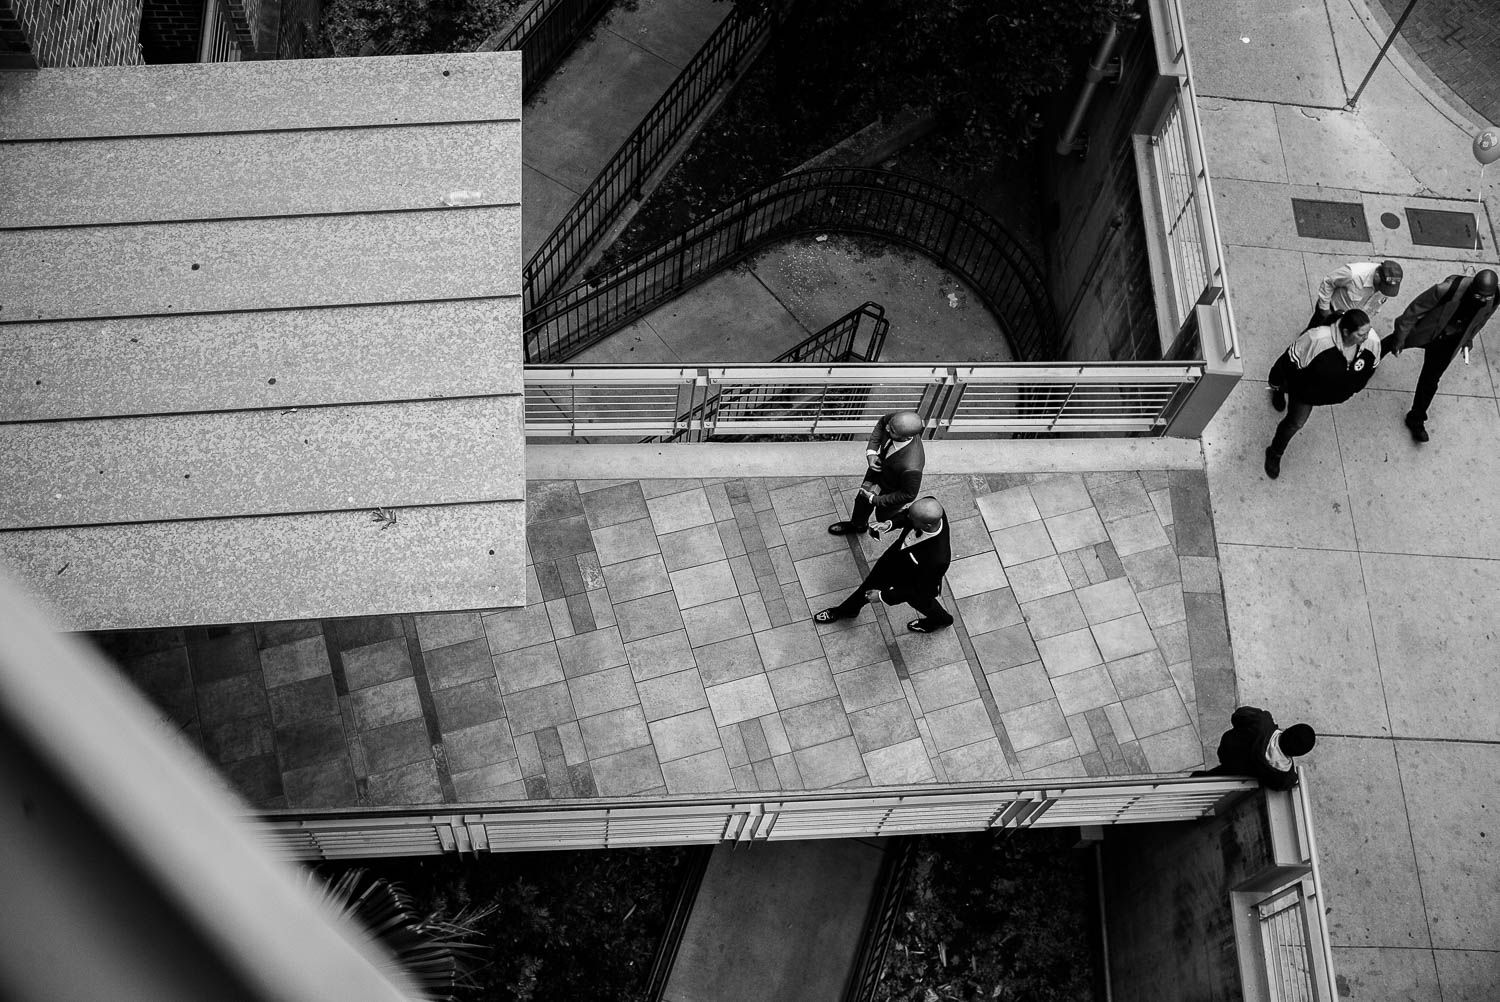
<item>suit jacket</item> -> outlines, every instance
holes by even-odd
[[[1254,776],[1265,787],[1278,790],[1292,789],[1296,782],[1296,770],[1281,771],[1270,766],[1265,757],[1266,748],[1278,725],[1269,711],[1245,705],[1235,710],[1231,718],[1231,729],[1223,734],[1217,752],[1220,763],[1220,771],[1232,774]]]
[[[878,472],[872,468],[867,469],[864,479],[865,484],[879,486],[879,491],[874,500],[877,520],[886,520],[916,499],[921,486],[925,457],[922,439],[915,438],[882,460],[882,467]],[[887,415],[878,422],[867,443],[867,450],[875,450],[878,456],[892,439],[888,426],[891,415]]]
[[[939,531],[908,548],[902,545],[913,531],[907,511],[903,510],[892,514],[893,526],[903,529],[896,540],[881,556],[871,571],[867,584],[893,593],[894,600],[903,600],[907,597],[934,599],[940,594],[944,577],[951,562],[950,532],[949,521],[945,514]]]
[[[1472,282],[1470,276],[1452,275],[1441,282],[1427,289],[1412,302],[1395,321],[1393,332],[1395,339],[1393,350],[1401,350],[1408,347],[1424,347],[1437,338],[1458,309]],[[1457,350],[1470,346],[1500,302],[1498,297],[1477,310],[1467,328]]]

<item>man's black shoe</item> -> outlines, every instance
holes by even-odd
[[[1276,387],[1271,387],[1271,403],[1275,411],[1280,412],[1285,411],[1286,405],[1286,395],[1284,391]]]
[[[1409,430],[1413,440],[1419,443],[1425,443],[1429,441],[1430,437],[1425,427],[1425,420],[1415,420],[1409,413],[1405,419],[1405,423]]]
[[[1268,447],[1265,453],[1265,462],[1264,466],[1265,472],[1270,479],[1278,479],[1280,470],[1281,455],[1275,452],[1272,448]]]

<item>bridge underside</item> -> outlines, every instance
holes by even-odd
[[[954,553],[943,601],[956,617],[954,628],[927,636],[907,633],[908,608],[868,607],[858,619],[816,626],[810,615],[852,591],[882,546],[828,535],[826,525],[847,512],[857,476],[710,476],[700,479],[530,480],[527,507],[529,605],[518,609],[281,622],[91,635],[153,700],[170,726],[209,757],[253,807],[289,819],[327,810],[397,808],[422,814],[653,803],[687,797],[766,803],[862,790],[937,792],[956,787],[1034,791],[1011,799],[1045,799],[1046,788],[1177,777],[1201,764],[1233,701],[1233,684],[1205,479],[1179,444],[1149,442],[1148,470],[1082,469],[1105,455],[1078,442],[1050,445],[1049,473],[930,473],[924,486],[950,513]],[[759,473],[733,446],[678,446],[681,468],[718,473],[703,457]],[[852,446],[833,444],[797,450],[843,469]],[[958,828],[1004,814],[1006,803],[985,801]]]

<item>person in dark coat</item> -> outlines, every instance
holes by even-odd
[[[878,528],[901,528],[900,535],[882,555],[856,590],[839,605],[819,612],[814,617],[815,621],[825,623],[858,615],[875,593],[887,605],[908,604],[923,617],[907,623],[910,632],[927,633],[950,625],[954,619],[939,602],[944,576],[951,562],[950,528],[941,504],[935,498],[925,497],[894,513],[889,524]]]
[[[1382,341],[1382,353],[1398,355],[1407,348],[1423,348],[1424,358],[1411,407],[1404,420],[1415,442],[1428,442],[1430,437],[1425,424],[1442,375],[1455,357],[1462,354],[1466,363],[1471,345],[1497,307],[1497,273],[1486,268],[1471,278],[1460,275],[1452,275],[1425,291],[1412,302],[1395,322],[1393,332]]]
[[[1351,309],[1339,315],[1334,325],[1310,328],[1299,335],[1275,363],[1268,378],[1272,391],[1272,405],[1278,411],[1287,411],[1265,453],[1265,473],[1272,479],[1279,477],[1281,458],[1292,437],[1303,427],[1315,406],[1342,403],[1364,388],[1380,361],[1380,341],[1372,331],[1368,316],[1360,309]]]
[[[866,532],[873,516],[878,521],[889,521],[895,513],[915,500],[921,487],[925,456],[921,435],[926,423],[912,410],[888,414],[879,421],[868,440],[866,452],[867,468],[861,488],[853,504],[850,520],[830,524],[828,531],[836,535]]]
[[[1316,734],[1308,724],[1298,723],[1281,731],[1269,711],[1255,707],[1244,706],[1235,710],[1231,718],[1231,728],[1222,735],[1217,753],[1220,764],[1215,768],[1193,775],[1247,775],[1256,778],[1265,787],[1276,790],[1289,790],[1297,783],[1297,774],[1292,759],[1308,753],[1316,744]]]

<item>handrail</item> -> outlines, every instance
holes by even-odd
[[[1019,359],[1041,361],[1057,357],[1056,325],[1043,276],[1027,251],[998,221],[954,193],[914,177],[884,170],[845,167],[811,169],[786,175],[669,240],[646,250],[600,280],[575,287],[528,309],[524,341],[529,363],[559,363],[720,271],[772,243],[805,233],[846,232],[867,234],[915,248],[932,257],[968,283],[997,320]]]
[[[518,50],[522,51],[522,95],[528,95],[543,81],[566,55],[586,29],[612,4],[613,0],[536,0],[516,22],[505,35],[493,43],[486,41],[480,51],[497,51]]]
[[[843,436],[866,430],[877,417],[894,410],[912,410],[924,417],[936,437],[953,434],[1012,434],[1067,435],[1090,433],[1156,436],[1174,434],[1172,422],[1203,377],[1204,363],[1121,362],[1072,364],[1016,363],[990,366],[871,364],[770,364],[755,366],[667,367],[639,366],[529,366],[525,377],[525,429],[529,438],[656,438],[700,441],[718,436],[753,436],[772,439]]]
[[[688,848],[683,870],[661,939],[654,957],[644,997],[649,1002],[660,1002],[663,998],[698,894],[712,856],[713,846],[700,845]]]
[[[556,293],[585,256],[594,248],[632,199],[639,196],[642,183],[660,165],[726,81],[739,71],[747,56],[763,42],[779,12],[778,3],[753,12],[737,4],[629,136],[526,263],[523,272],[524,298],[529,307]]]
[[[858,950],[843,997],[844,1002],[873,1002],[883,971],[885,959],[915,858],[920,838],[913,836],[893,838],[885,851],[875,893],[862,932]]]
[[[800,363],[824,361],[841,363],[878,361],[890,326],[884,315],[884,307],[872,301],[867,301],[773,359],[773,363]],[[866,318],[873,321],[868,342],[863,353],[855,350],[855,342]]]

